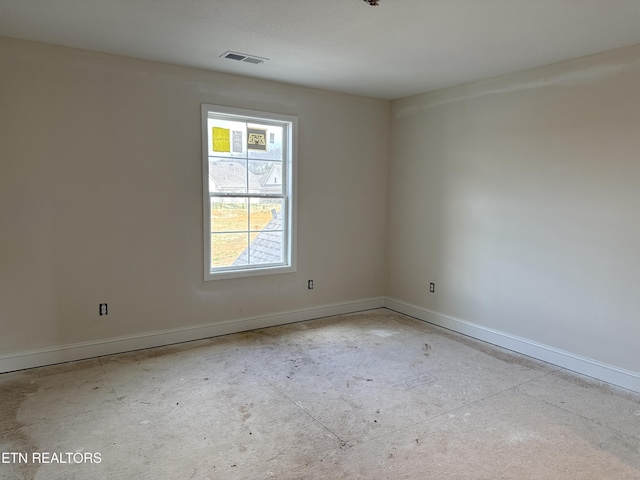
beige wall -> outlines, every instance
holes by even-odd
[[[246,78],[28,42],[0,38],[0,356],[16,352],[265,315],[382,296],[390,103]],[[298,272],[293,274],[203,282],[200,107],[201,102],[299,115],[299,161]],[[109,316],[98,317],[98,303],[109,302]],[[315,279],[315,290],[306,290],[306,279]]]
[[[639,373],[637,341],[640,336],[640,254],[639,192],[640,164],[640,46],[404,99],[391,103],[157,63],[0,38],[0,358],[32,350],[250,318],[387,296],[391,299]],[[202,102],[299,115],[298,273],[208,282],[202,281],[202,239],[200,106]],[[96,315],[100,302],[109,302],[109,316]],[[315,279],[315,290],[306,290],[306,279]],[[427,293],[431,281],[437,284],[436,294]]]
[[[388,213],[388,296],[410,304],[622,368],[640,372],[640,292],[640,47],[633,47],[393,102]],[[436,294],[427,293],[429,281],[437,284]]]

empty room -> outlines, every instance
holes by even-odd
[[[640,2],[636,0],[153,0],[0,0],[0,479],[252,479],[640,479]]]

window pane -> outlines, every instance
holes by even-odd
[[[284,199],[251,199],[250,208],[250,224],[251,228],[249,252],[246,258],[250,265],[278,263],[284,262],[284,245],[282,224]]]
[[[262,198],[260,199],[251,199],[250,208],[250,228],[253,234],[258,233],[263,230],[282,230],[282,217],[283,207],[285,199],[276,199]]]
[[[248,203],[246,198],[229,198],[211,197],[210,201],[211,207],[211,233],[224,232],[247,232],[249,225],[249,220]]]
[[[209,118],[207,123],[208,145],[208,155],[229,158],[235,157],[246,158],[246,123],[239,121],[233,121]]]
[[[259,184],[259,193],[274,194],[283,194],[283,166],[282,162],[267,161],[259,160],[250,160],[248,163],[249,172],[254,175]]]
[[[278,263],[283,262],[283,232],[276,230],[265,230],[257,234],[252,232],[252,239],[249,250],[249,261],[251,265]]]
[[[246,259],[239,258],[244,251],[246,251],[248,244],[248,233],[233,233],[231,234],[211,234],[211,267],[226,267],[236,265],[247,265]]]
[[[238,159],[226,159],[214,158],[209,160],[209,192],[216,193],[247,193],[247,184],[250,189],[259,189],[259,183],[257,179],[254,175],[248,176],[246,160]]]
[[[247,123],[247,150],[249,159],[257,159],[282,160],[283,156],[283,127],[279,126],[263,125],[255,123]]]

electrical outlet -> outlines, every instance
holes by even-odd
[[[99,304],[99,314],[100,316],[104,316],[108,314],[108,306],[106,303],[103,303]]]
[[[430,283],[429,288],[430,293],[435,293],[435,283]]]
[[[313,280],[308,280],[308,288],[309,290],[313,290],[314,287]]]

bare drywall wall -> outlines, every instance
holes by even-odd
[[[388,211],[387,294],[390,298],[631,371],[640,372],[637,340],[640,336],[640,254],[640,188],[640,47],[633,47],[392,102],[392,138]],[[429,282],[436,283],[436,293],[429,293]]]
[[[382,296],[387,170],[390,103],[199,70],[9,39],[0,39],[0,349],[0,355],[30,350],[300,310]],[[210,103],[299,116],[298,271],[293,274],[204,282],[202,278],[202,232],[200,103]],[[108,316],[98,317],[98,303],[109,302]],[[314,291],[307,290],[307,279],[314,279]]]

